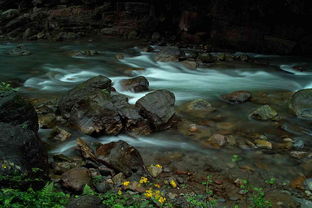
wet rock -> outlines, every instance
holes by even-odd
[[[139,110],[140,115],[145,118],[146,118],[153,124],[156,129],[167,123],[172,118],[175,113],[174,106],[175,102],[175,98],[174,94],[169,91],[165,90],[156,90],[156,91],[149,93],[143,97],[138,100],[135,105]]]
[[[53,113],[49,113],[45,114],[38,114],[38,122],[41,128],[50,128],[50,129],[54,127],[56,123],[56,115]]]
[[[171,46],[167,46],[167,47],[162,48],[159,53],[155,56],[156,61],[165,62],[173,62],[178,61],[179,57],[184,54],[183,53],[179,48]]]
[[[75,51],[72,53],[74,57],[75,56],[93,56],[101,54],[97,51],[95,50],[81,50],[79,51]]]
[[[261,148],[272,149],[272,143],[266,140],[257,139],[256,141],[255,139],[255,143],[257,147]]]
[[[303,119],[312,120],[312,89],[305,89],[297,92],[292,96],[291,101],[291,107],[294,111],[298,118]]]
[[[216,110],[207,100],[201,99],[198,99],[194,100],[186,104],[186,110],[189,111],[197,111],[212,112]]]
[[[135,92],[139,92],[148,91],[149,87],[149,83],[147,79],[145,77],[141,76],[130,79],[122,80],[121,79],[121,84],[123,88],[123,89]]]
[[[300,151],[291,151],[290,154],[291,157],[298,159],[302,159],[309,155],[309,153],[308,152]]]
[[[121,172],[126,176],[128,177],[134,175],[142,176],[147,174],[142,157],[141,156],[137,149],[127,143],[123,141],[119,141],[117,142],[113,142],[106,144],[101,145],[96,151],[96,155],[98,160],[107,166],[112,168],[117,171]]]
[[[31,52],[25,48],[26,47],[20,45],[13,49],[8,52],[10,54],[8,55],[15,56],[27,56],[31,55]]]
[[[67,188],[76,192],[80,192],[82,191],[84,186],[86,185],[90,185],[91,183],[91,179],[89,170],[86,168],[74,168],[64,173],[61,178],[62,182],[62,185],[66,188]]]
[[[263,105],[250,114],[250,117],[257,120],[267,121],[268,120],[277,120],[279,119],[278,114],[275,110],[268,105]]]
[[[293,144],[293,147],[297,149],[303,149],[305,145],[304,141],[301,139],[297,138],[297,140],[296,138]]]
[[[196,61],[192,61],[186,60],[181,62],[186,68],[191,69],[193,70],[197,68],[197,64]]]
[[[211,54],[207,53],[201,53],[200,55],[199,53],[198,59],[204,63],[211,63],[215,62],[215,60],[213,56]]]
[[[37,132],[39,128],[38,123],[38,119],[37,114],[34,108],[30,103],[26,101],[16,92],[12,90],[6,91],[2,91],[0,87],[0,122],[9,123],[13,125],[14,126],[18,126],[18,125],[25,129],[29,129],[35,132]]]
[[[309,178],[305,180],[304,184],[307,190],[308,190],[312,191],[312,178]]]
[[[306,176],[300,176],[296,177],[296,178],[292,180],[290,184],[291,188],[304,190],[304,182],[306,178],[304,177]]]
[[[68,140],[71,136],[72,134],[67,130],[61,127],[56,127],[51,134],[52,134],[51,138],[54,140],[63,142],[64,141]]]
[[[80,151],[83,158],[89,160],[91,160],[97,162],[97,160],[94,152],[93,151],[83,139],[79,138],[76,141],[78,147]]]
[[[115,58],[116,57],[118,59],[124,59],[125,57],[125,55],[123,54],[116,54]]]
[[[142,117],[139,113],[139,109],[138,109],[134,106],[129,104],[128,102],[128,98],[126,96],[117,94],[112,96],[111,99],[115,107],[123,122],[124,128],[125,131],[133,135],[146,135],[151,134],[152,130],[147,119]]]
[[[37,133],[29,129],[14,125],[7,123],[0,122],[0,175],[3,176],[7,175],[14,176],[18,173],[18,175],[24,174],[25,175],[29,175],[29,178],[34,177],[41,179],[46,179],[48,167],[47,157],[47,153],[44,149],[43,145],[38,136]],[[33,174],[33,168],[38,168],[42,170],[39,175]],[[5,183],[9,183],[9,181],[2,182],[1,180],[1,185],[5,185]]]
[[[63,117],[69,120],[70,124],[82,132],[86,134],[104,134],[113,135],[117,134],[121,131],[123,126],[121,119],[116,110],[110,98],[111,86],[111,80],[103,76],[98,76],[88,80],[77,86],[71,90],[64,96],[60,99],[59,104],[59,109]]]
[[[16,9],[11,9],[1,12],[0,13],[0,20],[5,21],[7,21],[16,17],[19,15],[19,11]]]
[[[67,208],[107,208],[107,206],[103,204],[101,199],[95,196],[87,195],[83,195],[85,196],[81,196],[78,198],[72,198],[66,207]]]
[[[237,91],[230,93],[222,96],[222,99],[229,103],[234,104],[238,104],[243,103],[247,101],[251,98],[251,93],[247,91]]]
[[[219,148],[225,145],[226,143],[226,137],[220,134],[215,134],[211,136],[206,143],[207,144],[213,148]]]

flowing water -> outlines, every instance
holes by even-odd
[[[237,90],[248,90],[254,92],[270,92],[277,96],[274,92],[293,92],[301,89],[312,88],[312,62],[309,58],[299,57],[272,56],[255,54],[247,54],[258,61],[270,63],[270,67],[262,65],[238,65],[218,67],[202,68],[195,70],[186,69],[181,63],[173,63],[155,62],[153,53],[141,52],[133,46],[137,43],[120,41],[111,39],[95,42],[69,42],[55,43],[39,42],[23,43],[32,52],[32,56],[16,57],[6,55],[7,51],[15,47],[17,43],[0,43],[0,73],[1,81],[13,81],[23,83],[19,90],[27,96],[34,97],[46,97],[63,94],[77,84],[97,75],[104,75],[113,80],[114,86],[118,91],[130,97],[129,103],[133,103],[147,93],[134,93],[123,91],[119,84],[120,80],[136,76],[144,76],[150,81],[150,90],[161,89],[166,89],[174,92],[178,106],[185,102],[199,98],[203,98],[213,103],[217,108],[224,109],[221,116],[226,117],[225,121],[234,123],[238,129],[250,129],[258,132],[263,131],[274,140],[278,140],[279,133],[271,124],[253,121],[248,118],[248,113],[258,105],[251,103],[239,105],[229,105],[220,101],[220,95]],[[146,156],[145,160],[151,162],[157,158],[165,160],[175,155],[180,157],[175,167],[182,167],[187,164],[188,168],[201,169],[210,164],[229,172],[233,175],[237,174],[234,167],[230,165],[232,154],[239,154],[243,159],[242,163],[260,169],[265,176],[272,175],[285,180],[289,180],[300,174],[303,170],[297,161],[282,153],[265,153],[248,149],[236,148],[225,148],[218,150],[208,149],[202,146],[200,140],[174,130],[156,133],[146,137],[135,138],[125,135],[121,135],[114,137],[102,137],[96,139],[76,132],[75,136],[81,136],[90,141],[99,141],[103,143],[120,140],[124,140],[137,147]],[[291,118],[284,124],[284,130],[300,141],[305,142],[305,145],[310,145],[312,130],[311,126],[300,121],[295,118]],[[50,154],[58,154],[72,152],[75,146],[75,139],[52,146]],[[70,55],[72,50],[99,50],[99,55],[86,57]],[[40,130],[41,135],[45,140],[50,130]],[[121,60],[115,58],[118,53],[125,53],[125,58]],[[301,66],[300,70],[295,66]]]

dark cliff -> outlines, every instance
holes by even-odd
[[[173,42],[197,44],[206,44],[209,48],[217,50],[228,49],[233,50],[262,52],[284,54],[312,54],[312,36],[309,21],[312,17],[311,0],[276,0],[272,1],[264,0],[206,0],[188,1],[184,0],[130,1],[72,0],[19,0],[15,1],[7,0],[0,0],[0,36],[4,39],[19,39],[30,40],[45,39],[60,40],[75,39],[96,34],[101,35],[118,35],[128,39],[145,38],[149,40],[164,42]]]

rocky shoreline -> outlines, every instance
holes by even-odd
[[[78,198],[72,197],[67,207],[109,207],[106,193],[113,193],[116,201],[124,207],[133,206],[143,201],[153,207],[299,207],[303,199],[311,200],[311,160],[310,143],[304,139],[298,139],[286,129],[295,128],[294,132],[305,132],[304,126],[311,124],[311,89],[302,90],[295,93],[288,91],[267,92],[237,91],[222,95],[218,101],[210,102],[205,99],[197,99],[176,106],[174,93],[166,90],[155,90],[146,94],[134,104],[129,104],[128,97],[117,92],[112,86],[112,80],[103,76],[96,76],[76,86],[65,94],[55,99],[29,99],[34,106],[20,97],[10,86],[2,84],[0,90],[0,109],[1,125],[5,131],[1,131],[0,144],[10,144],[10,149],[5,145],[0,145],[0,158],[1,188],[21,188],[32,187],[38,190],[47,181],[53,181],[56,189],[74,196],[78,194]],[[202,156],[199,152],[167,151],[154,152],[143,148],[138,149],[123,141],[112,142],[103,144],[96,142],[90,143],[79,137],[75,137],[71,132],[75,131],[94,137],[124,134],[136,137],[166,130],[172,131],[193,141],[220,157],[218,165],[210,156]],[[214,53],[187,51],[181,48],[171,46],[158,49],[143,47],[142,51],[155,51],[155,60],[161,62],[178,62],[190,70],[195,70],[200,66],[210,67],[222,64],[256,65],[261,64],[246,55],[239,55],[228,53]],[[270,172],[269,164],[256,159],[268,157],[275,155],[289,159],[302,171],[291,181],[286,182],[262,174]],[[47,151],[38,137],[38,125],[42,128],[53,129],[49,139],[57,143],[74,139],[76,148],[74,155],[50,155],[48,164]],[[136,93],[149,91],[149,82],[144,76],[121,80],[122,88]],[[231,120],[227,112],[240,106],[250,107],[254,110],[248,113],[242,112],[240,120]],[[12,51],[11,55],[30,55],[26,47],[18,47]],[[82,56],[97,56],[100,52],[89,50],[75,52]],[[219,151],[234,150],[227,158],[222,158]],[[297,117],[303,119],[298,127],[289,121]],[[249,152],[258,152],[252,156],[255,160],[254,164],[247,162]],[[245,127],[239,124],[242,119],[249,119],[251,124]],[[262,132],[255,128],[263,125]],[[122,59],[125,57],[121,54],[115,58]],[[16,175],[25,177],[16,179]],[[49,180],[46,174],[49,169]],[[139,202],[134,199],[139,196]]]

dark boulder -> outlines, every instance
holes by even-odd
[[[37,133],[29,129],[7,123],[0,122],[0,176],[15,176],[17,173],[19,176],[23,175],[27,176],[31,178],[34,177],[38,178],[45,179],[47,174],[48,169],[47,154],[43,147],[42,143],[38,137]],[[38,176],[37,172],[32,171],[35,169],[40,169],[40,173]]]
[[[130,79],[126,79],[121,81],[121,86],[122,84],[123,89],[135,92],[139,92],[148,91],[149,87],[149,83],[147,79],[145,77],[141,76]]]
[[[18,125],[26,129],[29,129],[33,131],[33,132],[37,132],[39,127],[38,126],[38,119],[37,114],[33,106],[22,98],[18,93],[13,90],[5,90],[0,88],[0,122],[9,123],[13,125],[11,126],[16,126]]]
[[[312,89],[305,89],[297,92],[292,96],[291,101],[291,107],[297,116],[298,118],[303,119],[312,120]]]
[[[146,135],[151,134],[152,130],[149,125],[149,123],[147,119],[142,117],[139,113],[139,110],[134,106],[128,103],[128,99],[125,95],[117,94],[112,96],[112,101],[116,109],[122,120],[124,125],[124,129],[126,132],[138,135]]]
[[[172,118],[175,113],[174,106],[175,102],[175,98],[174,94],[169,91],[165,90],[156,90],[156,91],[149,93],[143,97],[138,100],[135,105],[139,110],[140,115],[143,117],[148,119],[153,125],[156,128],[160,127],[165,124]]]
[[[238,104],[243,103],[247,101],[251,98],[251,93],[247,91],[234,91],[236,92],[232,92],[228,94],[222,96],[222,99],[229,103],[234,104]]]
[[[92,78],[70,90],[67,94],[60,99],[59,104],[59,109],[61,114],[64,118],[69,119],[70,124],[77,128],[82,132],[88,134],[98,133],[107,134],[118,134],[122,129],[122,123],[121,119],[114,106],[111,100],[110,91],[111,93],[111,80],[103,76],[99,76]]]
[[[112,168],[117,171],[121,172],[127,176],[127,177],[132,176],[138,176],[147,175],[147,172],[142,158],[138,150],[134,148],[134,147],[123,141],[119,141],[117,142],[113,142],[106,144],[101,145],[96,151],[96,155],[99,161],[104,163],[107,166]]]

